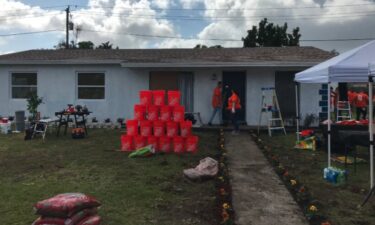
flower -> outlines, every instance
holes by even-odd
[[[225,189],[224,188],[220,188],[220,193],[221,195],[225,195],[226,193]]]
[[[219,180],[223,182],[224,182],[224,177],[221,176],[217,178],[219,179]]]
[[[296,180],[290,180],[291,185],[294,186],[298,183],[297,182]]]
[[[330,225],[332,224],[328,221],[324,221],[326,222],[322,222],[321,225]]]
[[[311,205],[310,207],[309,205],[309,211],[313,212],[317,212],[318,210],[316,206],[315,205]]]
[[[222,211],[222,216],[223,222],[225,222],[229,219],[229,215],[227,211],[225,210]]]
[[[299,190],[300,193],[304,193],[306,191],[305,187],[301,187]]]
[[[289,176],[289,175],[288,171],[285,171],[283,175],[284,177]]]
[[[229,209],[230,207],[228,203],[224,203],[223,206],[224,209]]]

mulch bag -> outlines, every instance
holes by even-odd
[[[99,216],[95,215],[97,216],[92,216],[88,217],[77,224],[78,225],[99,225],[101,223],[101,219],[100,216]]]
[[[97,209],[95,208],[91,208],[89,209],[85,209],[79,212],[78,212],[71,217],[70,218],[66,218],[46,217],[40,217],[31,225],[75,225],[84,219],[90,216],[98,214],[97,213]]]
[[[207,157],[199,161],[201,162],[199,164],[199,165],[194,168],[186,169],[183,171],[184,175],[190,179],[195,180],[203,178],[210,178],[216,176],[218,172],[218,162],[215,160],[209,157]]]
[[[67,193],[63,194],[60,194],[48,199],[39,202],[34,205],[35,211],[36,209],[36,214],[46,217],[52,217],[67,218],[71,217],[76,213],[84,209],[97,207],[101,205],[99,201],[98,201],[93,197],[80,193]]]

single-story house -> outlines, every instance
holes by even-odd
[[[15,111],[26,110],[26,98],[32,90],[44,99],[44,103],[38,108],[42,116],[53,116],[55,112],[66,108],[67,104],[78,104],[85,105],[94,113],[90,116],[103,120],[110,117],[114,121],[118,118],[133,118],[133,105],[139,102],[138,91],[152,89],[181,90],[183,96],[181,101],[189,112],[200,112],[203,120],[206,124],[212,112],[211,101],[213,90],[219,80],[239,91],[243,109],[240,119],[250,125],[257,125],[261,108],[262,87],[275,87],[283,116],[286,120],[291,119],[295,116],[295,103],[294,74],[307,68],[333,57],[331,53],[312,47],[260,47],[262,48],[182,49],[118,49],[108,50],[102,49],[32,50],[7,54],[0,56],[0,115],[13,115]],[[307,84],[300,87],[301,115],[314,114],[318,115],[320,110],[319,102],[320,98],[319,93],[321,85]]]

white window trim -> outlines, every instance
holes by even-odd
[[[104,71],[76,71],[76,83],[75,81],[76,87],[76,100],[79,101],[105,101],[107,97],[107,73]],[[104,98],[102,99],[85,99],[79,98],[78,93],[78,91],[80,87],[98,87],[103,88],[104,86]],[[104,85],[78,85],[78,78],[79,74],[86,74],[84,73],[88,74],[95,73],[102,73],[104,76]]]
[[[13,87],[35,87],[38,95],[38,84],[39,76],[37,71],[19,70],[21,71],[9,71],[9,99],[15,100],[15,101],[19,100],[22,101],[28,99],[26,98],[13,98]],[[12,82],[12,75],[19,73],[31,73],[36,74],[36,78],[37,84],[35,85],[13,85]]]

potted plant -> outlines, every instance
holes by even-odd
[[[32,93],[27,100],[27,109],[29,112],[31,116],[30,119],[32,120],[36,120],[37,118],[38,111],[37,110],[39,105],[43,103],[43,98],[38,96],[36,93]]]

